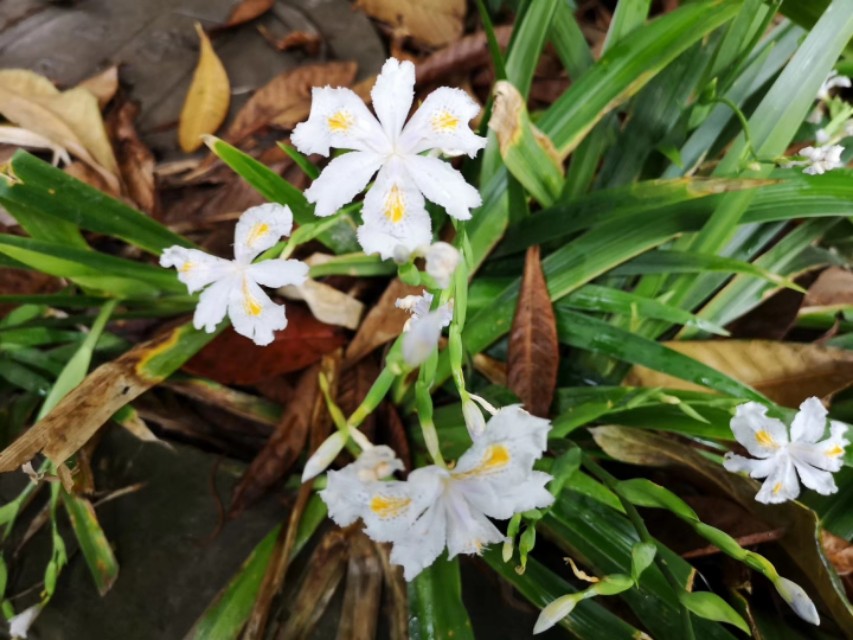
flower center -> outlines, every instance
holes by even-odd
[[[397,224],[402,220],[406,212],[405,201],[399,187],[395,184],[391,189],[386,199],[384,213],[387,219],[393,223]]]
[[[405,498],[388,497],[376,495],[371,499],[370,506],[371,511],[379,517],[383,519],[393,518],[399,515],[405,511],[411,503],[411,498]]]
[[[335,113],[327,118],[327,125],[330,131],[334,133],[347,133],[354,123],[354,118],[350,113],[344,110],[342,110]]]

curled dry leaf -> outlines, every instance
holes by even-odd
[[[358,0],[356,6],[372,17],[391,25],[396,31],[404,33],[412,38],[432,47],[440,47],[456,40],[462,35],[466,13],[466,0]]]
[[[363,532],[355,532],[351,539],[343,601],[337,637],[358,640],[369,640],[375,638],[382,593],[383,572],[381,561],[371,540]]]
[[[197,22],[196,28],[200,41],[200,50],[199,59],[180,116],[178,135],[180,147],[186,152],[193,152],[203,144],[202,135],[214,133],[222,123],[227,115],[230,101],[230,86],[228,77],[224,67],[215,52],[208,37]]]
[[[117,164],[105,128],[97,100],[93,94],[85,88],[77,87],[60,93],[49,80],[32,72],[18,69],[0,70],[0,113],[8,120],[22,127],[47,138],[88,164],[101,175],[113,191],[118,191]]]
[[[361,302],[349,295],[327,284],[308,279],[301,285],[293,285],[285,287],[279,290],[284,297],[297,300],[304,300],[316,319],[327,324],[344,327],[353,330],[357,329],[365,306]]]
[[[236,115],[225,136],[229,142],[235,143],[271,124],[283,128],[291,128],[308,116],[310,110],[312,87],[319,86],[349,86],[354,80],[358,66],[353,62],[333,62],[329,63],[304,66],[278,75],[265,85],[256,91]]]
[[[6,125],[0,125],[0,144],[7,144],[28,149],[37,149],[48,150],[52,152],[52,164],[56,165],[61,161],[66,165],[71,163],[67,150],[63,147],[50,139],[37,133],[24,128]]]
[[[314,407],[320,397],[318,382],[319,364],[315,364],[306,370],[300,378],[297,388],[270,438],[248,467],[233,492],[228,514],[228,518],[234,518],[246,508],[255,502],[288,473],[305,449]]]
[[[526,409],[536,416],[547,417],[556,385],[559,357],[559,346],[554,312],[541,266],[539,246],[532,246],[527,251],[519,298],[509,337],[507,378],[509,387],[522,401]]]
[[[409,317],[408,313],[396,307],[395,303],[397,299],[410,295],[419,295],[422,289],[405,284],[398,279],[394,279],[388,286],[376,305],[371,308],[347,349],[345,359],[347,363],[354,363],[375,349],[393,340],[402,333],[403,328]]]
[[[310,312],[299,304],[287,304],[288,327],[276,333],[274,342],[261,348],[229,328],[225,330],[204,349],[185,365],[184,369],[191,373],[212,379],[223,384],[249,385],[290,372],[298,371],[318,361],[325,354],[333,351],[345,343],[344,331],[316,320]]]
[[[77,87],[86,89],[96,97],[100,108],[103,109],[113,98],[118,90],[119,84],[118,65],[112,65],[103,71],[80,82]]]
[[[850,351],[809,344],[756,340],[714,340],[710,341],[676,341],[663,343],[668,347],[716,369],[754,388],[775,402],[788,407],[797,407],[802,401],[811,396],[824,397],[829,396],[853,384],[853,355]],[[662,387],[674,389],[708,391],[708,389],[641,366],[634,366],[622,383],[633,386]]]
[[[120,172],[128,196],[142,211],[155,216],[159,208],[159,200],[154,172],[155,162],[153,154],[138,136],[134,122],[139,112],[138,104],[126,101],[110,115],[109,124],[117,153]]]
[[[464,37],[433,53],[424,60],[416,65],[416,76],[418,85],[427,85],[437,83],[450,75],[467,75],[470,71],[489,64],[491,60],[485,32],[481,31]],[[500,26],[495,29],[495,35],[501,47],[507,47],[512,31],[512,26]]]
[[[835,568],[839,576],[850,576],[853,572],[853,544],[825,530],[821,532],[821,543],[828,558]]]
[[[839,267],[831,267],[823,272],[808,290],[800,310],[801,314],[837,307],[853,305],[853,273]]]
[[[291,32],[277,39],[268,29],[263,26],[259,26],[258,30],[265,39],[272,47],[281,52],[292,50],[302,50],[309,56],[315,56],[319,54],[322,42],[320,34],[300,31]]]
[[[242,0],[234,7],[226,22],[220,28],[228,28],[248,22],[259,17],[271,9],[275,4],[275,0]]]

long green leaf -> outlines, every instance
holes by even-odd
[[[459,572],[458,559],[451,560],[441,557],[429,567],[422,571],[409,585],[409,632],[412,640],[429,640],[435,638],[457,638],[464,640],[474,638],[470,620],[462,601],[461,582]]]

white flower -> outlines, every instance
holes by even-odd
[[[842,468],[844,448],[849,442],[842,437],[847,429],[846,425],[835,421],[830,422],[830,437],[820,441],[825,432],[827,411],[817,398],[812,397],[803,402],[791,425],[789,440],[787,427],[780,421],[766,416],[766,407],[754,402],[739,405],[730,425],[735,437],[756,460],[730,453],[725,456],[724,467],[731,472],[747,472],[752,478],[767,478],[756,496],[757,501],[764,503],[779,503],[798,497],[800,490],[797,475],[805,486],[825,496],[838,491],[831,473]]]
[[[820,175],[831,170],[844,167],[844,163],[841,159],[841,155],[844,151],[844,147],[837,145],[823,145],[825,146],[814,147],[808,146],[799,151],[799,155],[807,159],[802,161],[792,161],[785,164],[786,168],[801,166],[806,166],[804,173],[811,175]]]
[[[40,613],[43,607],[43,603],[38,603],[13,616],[9,621],[9,633],[12,638],[21,638],[26,639],[31,626]]]
[[[375,182],[365,198],[362,215],[364,224],[358,231],[358,238],[366,253],[378,253],[385,259],[392,257],[398,244],[412,251],[431,242],[431,225],[424,198],[441,205],[451,216],[462,220],[470,218],[470,209],[481,205],[479,193],[452,167],[438,158],[419,155],[425,151],[444,148],[460,149],[472,157],[485,145],[485,139],[474,134],[466,125],[479,111],[478,104],[462,90],[442,87],[432,92],[406,124],[414,97],[415,69],[411,62],[391,58],[386,61],[370,95],[378,120],[353,91],[343,88],[314,88],[309,119],[294,129],[290,140],[302,153],[328,155],[332,147],[354,151],[333,159],[305,193],[309,201],[316,204],[315,213],[319,216],[331,215],[362,191],[378,170]]]
[[[413,317],[405,324],[402,345],[403,358],[409,366],[416,367],[423,363],[432,353],[437,346],[441,335],[442,329],[451,323],[453,315],[452,300],[433,311],[429,311],[434,296],[425,290],[421,296],[407,296],[396,301],[395,306],[410,312]]]
[[[460,260],[460,254],[458,250],[448,243],[442,242],[436,242],[429,247],[425,252],[426,264],[426,272],[434,279],[440,288],[444,289],[448,287]]]
[[[365,532],[374,540],[394,543],[390,561],[403,566],[406,579],[411,580],[438,557],[447,546],[451,558],[461,553],[479,553],[486,544],[502,541],[505,537],[488,518],[507,519],[517,513],[550,505],[554,497],[544,488],[552,476],[532,470],[533,464],[545,451],[550,422],[532,416],[518,406],[501,409],[490,421],[485,433],[459,460],[451,471],[434,465],[412,471],[406,481],[380,481],[377,474],[363,478],[359,461],[340,471],[329,473],[329,488],[321,494],[334,520],[344,526],[354,522],[358,514],[365,523]],[[374,461],[364,463],[370,468]]]
[[[250,338],[258,345],[266,345],[274,340],[274,331],[284,329],[287,324],[284,306],[274,303],[259,286],[277,287],[302,284],[307,277],[308,267],[302,261],[273,259],[255,264],[251,263],[260,253],[274,246],[282,236],[289,235],[292,227],[292,213],[288,207],[270,203],[250,208],[240,218],[235,228],[234,261],[225,260],[195,249],[173,246],[164,250],[159,263],[164,267],[176,267],[180,281],[186,284],[190,294],[207,287],[200,296],[193,323],[197,330],[204,328],[208,333],[212,333],[227,313],[236,332]]]
[[[815,99],[822,102],[828,101],[831,98],[829,92],[833,89],[838,87],[845,88],[851,88],[851,79],[848,77],[839,75],[837,71],[833,69],[821,86]]]

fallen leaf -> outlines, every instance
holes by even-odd
[[[853,352],[810,344],[755,340],[712,340],[708,341],[674,341],[663,343],[668,347],[716,369],[743,383],[748,384],[782,406],[795,407],[810,396],[827,397],[853,384]],[[634,366],[622,383],[631,386],[660,387],[708,392],[707,388],[640,366]]]
[[[105,179],[103,173],[97,171],[90,165],[83,162],[79,162],[75,161],[65,167],[64,171],[78,180],[107,194],[116,198],[120,197],[120,192],[117,188],[118,185],[110,182]]]
[[[853,273],[839,267],[832,267],[822,272],[818,278],[808,290],[800,310],[801,314],[810,313],[831,308],[853,305]]]
[[[325,354],[333,351],[344,344],[345,338],[342,330],[316,320],[310,312],[300,305],[290,303],[286,309],[288,324],[285,330],[276,332],[274,342],[261,348],[229,328],[225,330],[184,366],[185,371],[212,379],[223,384],[251,385],[265,379],[300,370],[318,361]]]
[[[0,71],[0,113],[11,122],[51,140],[88,164],[100,174],[113,190],[118,191],[117,164],[105,128],[97,100],[93,94],[84,88],[77,87],[61,93],[45,78],[27,70],[12,69]]]
[[[507,372],[508,387],[519,397],[527,410],[535,416],[547,417],[556,385],[559,356],[559,346],[554,313],[541,265],[539,248],[537,244],[527,250],[523,275],[518,303],[509,335]]]
[[[241,0],[241,2],[234,7],[226,22],[212,30],[216,30],[233,27],[253,20],[259,17],[271,9],[275,4],[275,0]]]
[[[300,50],[304,51],[306,55],[313,57],[319,54],[322,42],[320,34],[297,31],[289,33],[282,37],[277,38],[265,27],[261,25],[257,29],[265,39],[272,47],[281,52],[292,50]]]
[[[411,295],[417,295],[422,292],[421,288],[407,285],[398,279],[393,279],[376,304],[371,308],[348,347],[345,356],[345,362],[354,363],[375,349],[393,340],[402,333],[403,327],[410,317],[408,313],[395,307],[396,299]]]
[[[824,530],[821,534],[821,543],[828,558],[835,568],[839,576],[847,576],[853,574],[853,544],[844,539]]]
[[[359,531],[354,533],[351,539],[343,601],[337,633],[337,637],[358,640],[369,640],[375,638],[381,600],[383,577],[382,563],[372,542],[364,533]]]
[[[80,82],[77,86],[85,89],[92,93],[97,99],[100,108],[103,109],[113,98],[118,90],[119,84],[118,65],[112,65],[103,71]]]
[[[37,133],[24,128],[6,125],[0,125],[0,144],[8,144],[29,149],[39,149],[48,150],[52,152],[51,164],[56,165],[61,161],[65,164],[70,164],[71,160],[66,149],[52,141],[52,140]]]
[[[127,406],[128,411],[122,413],[123,415],[114,417],[117,423],[136,438],[143,442],[154,442],[162,445],[172,450],[172,445],[165,441],[158,438],[151,430],[136,410],[129,406]]]
[[[481,353],[473,355],[472,363],[476,371],[482,375],[493,384],[505,387],[507,386],[507,367],[506,363]]]
[[[476,33],[463,37],[451,43],[446,47],[434,52],[424,60],[416,65],[416,77],[418,85],[427,85],[436,83],[451,75],[467,75],[470,71],[489,64],[492,59],[488,48],[486,34],[481,31]],[[501,47],[506,47],[509,42],[513,26],[500,26],[495,29],[495,35]]]
[[[228,512],[228,518],[234,518],[264,495],[275,483],[284,478],[305,449],[312,416],[318,398],[322,400],[319,390],[318,382],[319,364],[315,364],[303,373],[292,399],[285,407],[285,411],[267,442],[248,467],[233,491],[231,502]]]
[[[257,90],[236,115],[225,136],[232,144],[240,141],[269,125],[288,129],[306,118],[310,112],[312,88],[316,86],[349,86],[353,81],[358,68],[355,62],[332,62],[323,64],[307,65],[278,75],[265,85]]]
[[[408,599],[408,585],[404,578],[401,566],[390,562],[390,544],[374,543],[382,567],[387,606],[383,608],[386,613],[389,640],[409,640]]]
[[[189,153],[198,149],[203,144],[202,135],[214,133],[222,123],[227,115],[230,101],[230,86],[227,74],[200,24],[196,23],[196,30],[200,40],[200,48],[199,59],[180,116],[178,132],[179,143],[182,150]]]
[[[286,298],[305,301],[315,318],[327,324],[344,327],[353,330],[357,329],[365,306],[355,298],[324,283],[309,279],[301,285],[296,286],[292,285],[284,287],[278,291]]]
[[[371,17],[386,23],[416,40],[433,47],[440,47],[458,39],[462,35],[466,10],[466,0],[358,0],[355,5]]]
[[[159,199],[154,171],[155,159],[149,148],[140,140],[134,123],[139,111],[138,104],[127,101],[113,111],[108,122],[116,151],[120,172],[128,197],[143,211],[151,215],[156,215],[159,209]]]

